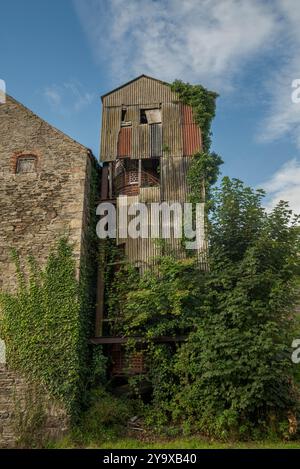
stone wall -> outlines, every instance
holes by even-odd
[[[78,277],[80,273],[81,261],[85,258],[88,250],[90,212],[89,199],[91,178],[93,167],[100,168],[90,151],[44,121],[12,98],[8,97],[6,103],[0,105],[0,284],[0,291],[14,291],[16,287],[15,265],[11,258],[11,248],[17,250],[24,268],[28,254],[33,254],[42,268],[50,250],[61,236],[67,235],[74,247]],[[17,419],[21,417],[26,420],[26,400],[32,391],[25,379],[0,363],[0,447],[14,447],[19,439]],[[46,418],[41,429],[43,436],[55,437],[63,434],[68,426],[68,417],[62,408],[45,395],[43,404]]]
[[[42,393],[42,401],[37,401],[41,397],[36,395],[35,388],[26,381],[23,377],[16,373],[8,370],[4,364],[0,364],[0,448],[14,448],[19,446],[23,447],[32,446],[25,443],[33,440],[38,445],[50,439],[52,440],[60,437],[68,431],[69,422],[64,408],[48,398],[46,393]]]
[[[0,289],[12,290],[15,286],[15,267],[10,255],[11,248],[17,249],[23,259],[31,252],[42,265],[47,257],[49,250],[60,236],[67,234],[74,245],[74,250],[79,268],[83,244],[87,205],[86,199],[89,182],[90,169],[93,159],[89,150],[54,128],[13,99],[8,97],[7,102],[0,105],[0,267]],[[27,155],[33,155],[36,159],[36,170],[31,172],[17,173],[18,160]]]

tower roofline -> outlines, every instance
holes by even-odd
[[[165,85],[169,85],[169,83],[153,77],[149,76],[145,74],[142,74],[137,77],[114,89],[101,96],[101,98],[102,102],[104,98],[117,91],[142,78],[147,78],[155,81]]]

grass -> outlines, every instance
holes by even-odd
[[[118,439],[99,443],[93,442],[85,447],[89,449],[300,449],[300,441],[284,441],[280,440],[268,441],[230,442],[211,441],[198,437],[189,437],[185,438],[168,440],[156,440],[149,442],[144,442],[137,439],[130,438]],[[54,445],[55,448],[67,448],[71,449],[77,447],[72,440],[66,437]]]

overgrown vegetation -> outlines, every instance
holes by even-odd
[[[19,253],[12,251],[12,256],[16,264],[17,288],[15,293],[0,292],[1,317],[0,328],[1,337],[5,340],[7,352],[7,360],[11,368],[19,371],[36,386],[41,385],[49,395],[63,404],[67,412],[75,419],[79,415],[81,408],[88,403],[88,389],[105,372],[105,361],[101,348],[93,352],[87,340],[91,337],[94,326],[98,245],[95,228],[96,224],[95,208],[98,194],[99,175],[96,166],[92,163],[90,187],[87,197],[88,202],[86,242],[87,250],[82,257],[80,268],[80,279],[77,278],[75,257],[72,246],[64,235],[50,253],[45,268],[41,269],[33,256],[29,256],[26,263],[20,263]]]
[[[45,271],[41,271],[31,257],[29,261],[29,281],[22,273],[16,252],[14,255],[18,268],[19,289],[16,295],[1,295],[0,300],[5,313],[0,332],[6,341],[10,363],[42,383],[73,412],[78,409],[87,388],[95,388],[85,401],[89,406],[81,415],[81,421],[72,433],[72,445],[88,445],[93,441],[104,442],[126,433],[126,422],[136,413],[142,415],[146,428],[169,435],[199,433],[207,437],[234,440],[281,437],[288,438],[295,437],[299,418],[299,383],[291,359],[291,343],[297,327],[294,310],[299,293],[299,250],[300,246],[299,219],[292,214],[287,203],[281,202],[268,214],[263,207],[263,191],[250,189],[237,179],[223,178],[219,187],[212,189],[218,178],[222,160],[216,153],[210,153],[211,123],[215,113],[215,94],[197,85],[191,85],[176,81],[172,86],[184,103],[193,106],[195,120],[202,129],[204,150],[194,156],[188,178],[191,189],[190,202],[206,202],[207,230],[209,249],[209,269],[202,271],[196,257],[189,255],[180,260],[171,251],[156,260],[155,267],[140,275],[133,266],[120,259],[118,251],[109,241],[101,246],[101,263],[106,264],[105,281],[105,304],[110,322],[108,333],[128,337],[127,354],[142,348],[147,372],[130,380],[135,399],[119,399],[105,391],[105,360],[100,347],[92,356],[87,345],[95,299],[94,287],[96,250],[90,252],[90,259],[79,284],[74,277],[75,266],[72,250],[66,240],[61,240],[56,251],[51,252]],[[145,381],[152,390],[149,398],[142,402],[139,381]],[[95,246],[95,232],[90,232],[90,243]],[[164,343],[155,343],[158,337],[170,338]],[[144,337],[142,345],[132,337]]]
[[[290,348],[294,323],[293,309],[296,299],[295,281],[299,262],[299,233],[297,229],[298,218],[293,216],[286,203],[282,202],[269,214],[262,207],[263,192],[246,187],[241,181],[224,178],[220,187],[214,190],[214,203],[210,220],[210,271],[202,272],[194,258],[180,260],[167,256],[157,260],[157,268],[147,272],[134,284],[126,267],[118,272],[116,280],[115,305],[120,292],[118,314],[121,319],[118,332],[129,337],[141,335],[146,339],[145,353],[148,369],[146,378],[152,384],[152,399],[146,413],[147,422],[161,429],[174,425],[188,432],[200,431],[211,436],[226,438],[244,438],[273,433],[288,436],[298,415],[298,390],[294,382]],[[183,336],[188,340],[182,345],[154,344],[153,338],[161,336]]]
[[[15,251],[14,256],[17,268],[18,288],[16,294],[1,293],[0,300],[3,313],[1,323],[1,335],[5,341],[7,349],[7,360],[12,368],[23,372],[25,376],[45,386],[51,395],[64,403],[69,411],[73,411],[77,406],[80,394],[82,370],[85,366],[86,350],[83,345],[86,341],[84,319],[80,299],[80,288],[75,276],[75,262],[72,249],[66,239],[61,239],[58,244],[57,249],[51,252],[45,270],[41,270],[32,257],[28,259],[29,274],[28,280],[21,268],[19,257]]]
[[[264,192],[247,187],[240,180],[224,178],[218,188],[212,189],[218,178],[222,159],[216,154],[209,151],[211,140],[211,122],[214,116],[216,94],[201,87],[175,81],[172,86],[184,103],[192,106],[195,120],[201,127],[204,145],[203,152],[194,155],[188,178],[191,189],[190,202],[206,202],[206,229],[209,247],[209,270],[202,272],[196,259],[188,254],[184,260],[170,254],[161,256],[154,267],[140,277],[131,265],[122,265],[110,286],[108,310],[113,323],[113,333],[129,337],[141,336],[145,337],[144,352],[148,373],[139,379],[147,380],[152,386],[151,400],[144,407],[144,418],[152,429],[167,431],[200,432],[211,437],[242,439],[278,435],[288,438],[296,433],[299,408],[299,390],[295,380],[290,348],[296,325],[294,309],[298,294],[296,280],[299,269],[299,219],[292,214],[287,203],[281,202],[268,214],[262,206]],[[156,344],[154,339],[161,336],[180,337],[177,343]],[[129,353],[139,345],[130,339],[127,346]],[[133,386],[138,392],[137,379],[132,379]]]
[[[208,152],[211,144],[211,123],[215,115],[217,93],[208,90],[201,85],[192,85],[176,79],[171,85],[171,90],[179,94],[180,101],[192,107],[195,121],[201,130],[203,143],[203,148],[204,152]]]

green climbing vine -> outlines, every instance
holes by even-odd
[[[220,165],[224,164],[221,157],[215,153],[198,152],[194,156],[191,165],[189,169],[187,178],[190,189],[189,201],[193,203],[201,202],[205,202],[210,205],[211,203],[211,188],[217,181],[220,171]]]
[[[197,125],[201,128],[203,144],[203,150],[208,153],[211,143],[211,123],[215,115],[217,93],[208,90],[201,85],[191,85],[180,80],[176,80],[170,85],[173,92],[178,93],[180,101],[192,107],[195,121]]]
[[[88,196],[87,217],[85,240],[85,248],[81,259],[79,280],[76,273],[76,264],[73,248],[66,237],[62,237],[51,251],[46,264],[42,270],[33,256],[28,257],[26,265],[21,264],[19,254],[15,251],[11,252],[16,266],[18,285],[15,293],[0,292],[1,319],[0,326],[1,336],[5,341],[7,349],[7,359],[11,368],[21,372],[31,381],[44,387],[50,395],[63,403],[71,416],[77,417],[81,406],[87,402],[88,388],[92,386],[94,378],[105,372],[105,361],[101,348],[93,351],[88,341],[93,332],[96,294],[98,243],[96,235],[96,218],[95,211],[98,190],[97,186],[99,179],[96,165],[92,161],[90,177],[90,188]]]
[[[27,266],[29,271],[28,278],[22,271],[18,254],[14,251],[13,256],[17,267],[18,289],[15,294],[1,293],[0,298],[0,303],[2,311],[1,330],[1,336],[5,339],[7,350],[7,359],[11,368],[21,372],[32,381],[44,385],[52,396],[65,404],[68,411],[73,411],[79,399],[79,393],[81,369],[85,357],[81,355],[84,332],[82,328],[80,293],[79,283],[76,279],[75,272],[76,267],[72,249],[65,238],[59,241],[56,249],[51,252],[44,270],[40,269],[33,257],[28,258]]]

